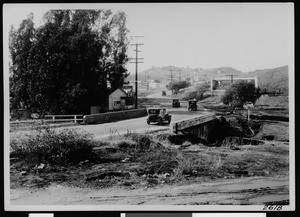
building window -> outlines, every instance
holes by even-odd
[[[127,98],[129,99],[125,99],[125,105],[133,105],[133,98]]]
[[[117,106],[121,104],[121,102],[119,101],[114,101],[114,106]]]

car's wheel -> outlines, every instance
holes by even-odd
[[[157,122],[159,126],[160,124],[161,126],[162,120],[160,117]]]

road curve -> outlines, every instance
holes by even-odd
[[[120,121],[108,123],[99,124],[91,125],[81,125],[69,126],[65,127],[53,128],[57,131],[59,131],[66,128],[70,129],[74,129],[78,131],[83,131],[89,133],[93,135],[94,139],[101,139],[120,134],[124,134],[128,132],[135,133],[133,132],[139,133],[143,133],[152,131],[163,130],[168,130],[170,125],[166,124],[159,125],[155,123],[151,123],[149,126],[146,122],[146,117],[140,117],[142,118],[137,118]],[[172,115],[172,122],[174,122],[194,117],[204,115],[211,113],[211,112],[204,108],[200,105],[198,105],[198,111],[188,111],[186,103],[182,103],[183,105],[179,108],[175,108],[167,109],[168,113]],[[29,130],[15,131],[10,133],[11,138],[17,139],[22,137],[27,134],[32,134],[33,132],[30,128]]]
[[[134,133],[132,132],[142,133],[159,130],[168,130],[170,125],[166,124],[159,125],[155,123],[149,125],[145,122],[147,117],[140,117],[142,118],[137,118],[120,121],[108,123],[99,124],[95,125],[81,125],[77,126],[69,127],[80,131],[84,131],[92,134],[96,140],[98,139],[125,133],[129,132]],[[174,122],[206,114],[209,112],[200,110],[198,111],[188,111],[184,108],[179,108],[177,109],[170,109],[168,113],[172,115],[172,122]]]

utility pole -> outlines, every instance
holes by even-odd
[[[225,76],[230,76],[231,78],[231,83],[233,83],[233,76],[238,76],[236,75],[230,74],[232,75],[227,75]]]
[[[131,46],[135,46],[135,50],[134,50],[136,53],[135,61],[134,62],[130,62],[130,63],[134,63],[136,64],[135,81],[136,79],[135,84],[135,109],[137,109],[138,101],[138,63],[142,63],[144,62],[140,62],[138,61],[145,58],[138,58],[138,52],[142,52],[138,50],[138,46],[144,44],[136,43],[134,44],[130,44]],[[132,38],[138,38],[143,37],[145,36],[132,36]]]
[[[173,69],[171,68],[169,69],[170,73],[170,82],[171,86],[173,82],[173,74],[172,73]],[[173,90],[171,87],[171,93],[173,96]]]

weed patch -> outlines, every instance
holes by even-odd
[[[48,164],[53,165],[61,165],[65,166],[74,164],[78,164],[79,162],[93,158],[93,151],[94,143],[90,134],[84,133],[79,133],[74,130],[67,129],[57,132],[53,130],[46,126],[47,127],[41,127],[36,130],[36,134],[32,135],[28,135],[24,138],[19,140],[12,140],[10,144],[11,148],[10,158],[16,158],[30,165]]]
[[[213,179],[242,177],[243,176],[268,176],[278,174],[287,174],[289,166],[288,162],[289,146],[282,144],[276,144],[272,142],[260,145],[254,145],[250,144],[237,146],[235,143],[240,140],[226,140],[222,146],[204,146],[184,135],[162,134],[139,134],[129,132],[118,140],[109,141],[93,141],[89,134],[81,133],[70,130],[64,130],[56,132],[47,128],[42,128],[35,135],[29,136],[20,141],[12,140],[11,145],[11,174],[12,186],[25,185],[42,187],[52,182],[65,183],[80,187],[86,187],[101,188],[116,185],[133,188],[141,186],[154,186],[159,184],[209,181]],[[33,166],[28,171],[28,165]],[[36,183],[33,179],[40,180]]]

